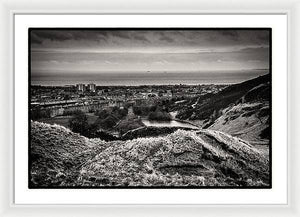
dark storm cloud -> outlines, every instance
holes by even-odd
[[[257,35],[258,40],[259,40],[264,43],[268,43],[269,41],[269,37],[270,37],[268,32],[262,32],[258,34]]]
[[[70,32],[60,31],[59,30],[55,31],[56,30],[49,31],[45,30],[47,31],[33,31],[32,30],[31,35],[39,38],[42,40],[46,40],[47,39],[53,41],[60,41],[69,40],[73,38],[73,36]]]
[[[211,42],[222,43],[225,45],[231,42],[234,43],[244,45],[256,44],[257,45],[268,45],[269,41],[269,31],[265,30],[220,30],[222,31],[217,30],[213,30],[205,32],[206,40]]]
[[[170,37],[164,36],[163,36],[159,38],[161,39],[159,40],[165,41],[170,43],[174,42],[174,39]]]
[[[135,35],[133,38],[140,41],[146,42],[150,42],[145,36],[141,35]]]
[[[269,31],[263,30],[237,30],[223,29],[203,30],[199,29],[191,30],[117,30],[103,30],[99,29],[91,30],[58,30],[60,29],[39,30],[33,29],[31,32],[31,54],[32,68],[37,74],[41,71],[53,72],[58,71],[62,72],[67,71],[95,72],[128,71],[168,71],[225,70],[239,70],[263,68],[269,68]]]
[[[129,32],[127,31],[112,31],[111,34],[113,36],[125,39],[130,39],[131,37]]]
[[[63,43],[66,41],[73,42],[76,47],[77,41],[85,41],[90,44],[97,42],[106,42],[102,45],[108,44],[110,46],[113,42],[117,45],[129,45],[125,43],[131,43],[131,45],[136,45],[140,43],[155,46],[173,45],[174,46],[190,45],[213,46],[249,45],[253,44],[260,45],[268,45],[269,41],[269,32],[262,30],[198,30],[184,31],[182,30],[178,31],[174,30],[162,31],[145,31],[123,30],[113,30],[109,31],[95,30],[50,30],[31,30],[31,43],[33,44],[40,45],[47,40],[47,47],[59,47],[59,45],[54,42]],[[53,41],[53,46],[49,43]],[[68,44],[72,47],[72,43]]]
[[[31,42],[37,44],[41,44],[44,40],[56,41],[60,42],[68,40],[96,40],[94,41],[105,40],[109,35],[110,34],[106,31],[94,31],[82,30],[78,31],[64,30],[32,30],[31,33]],[[125,34],[120,34],[114,33],[119,37],[128,37],[123,35]]]
[[[35,30],[31,31],[31,43],[34,44],[42,44],[44,41],[49,40],[55,42],[63,42],[68,40],[73,41],[83,40],[88,41],[106,41],[110,39],[114,38],[118,40],[122,39],[127,40],[138,40],[147,43],[150,41],[145,37],[145,35],[140,33],[136,31],[116,31],[86,30],[52,30],[48,29],[50,30]]]
[[[237,31],[233,30],[223,30],[225,31],[221,31],[221,33],[222,35],[227,37],[232,40],[237,41],[239,39],[239,35]]]
[[[39,37],[39,36],[32,32],[31,33],[31,43],[36,44],[41,44],[43,42],[43,38]]]

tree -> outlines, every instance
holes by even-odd
[[[150,112],[155,112],[157,110],[157,106],[155,105],[150,107]]]
[[[43,118],[50,118],[51,116],[51,110],[49,109],[42,109],[39,107],[32,109],[31,112],[31,119],[33,120],[37,120]]]
[[[87,116],[81,111],[77,111],[74,115],[69,121],[69,125],[70,129],[74,132],[79,133],[82,135],[84,135],[88,134],[89,128],[88,119],[87,121]]]
[[[64,100],[70,100],[71,99],[70,95],[66,94],[64,97]]]
[[[97,110],[95,113],[95,115],[97,115],[100,119],[104,119],[107,118],[110,114],[110,112],[109,112],[105,109],[101,110]]]

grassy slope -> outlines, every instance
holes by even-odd
[[[69,120],[73,117],[71,116],[59,116],[55,117],[49,118],[44,118],[37,121],[50,124],[57,124],[68,128],[69,126]],[[93,124],[98,118],[97,116],[92,113],[86,113],[88,121],[89,124]]]
[[[97,139],[88,139],[72,132],[63,127],[49,125],[36,122],[32,122],[32,133],[31,152],[32,164],[31,171],[32,177],[30,185],[34,186],[132,186],[239,186],[268,185],[269,179],[268,157],[252,146],[240,139],[215,131],[208,130],[196,131],[189,131],[179,130],[171,134],[154,138],[143,138],[124,141],[104,142]]]
[[[254,144],[269,144],[269,139],[261,137],[262,132],[269,127],[269,103],[240,103],[229,108],[225,110],[223,115],[216,120],[209,128],[210,129],[225,132],[229,134],[246,140]],[[263,114],[266,110],[268,114]]]
[[[240,101],[240,102],[228,107],[222,111],[222,115],[217,119],[214,122],[209,128],[210,129],[217,130],[228,133],[233,136],[237,136],[250,142],[254,144],[269,144],[270,132],[267,132],[269,128],[270,115],[269,96],[270,87],[269,84],[261,84],[248,91]],[[265,133],[262,132],[266,131]]]
[[[204,96],[194,98],[189,102],[187,102],[184,108],[179,110],[177,117],[184,119],[192,119],[193,122],[209,129],[221,131],[246,140],[254,144],[262,145],[269,144],[270,134],[270,128],[269,124],[270,120],[270,75],[268,74],[251,80],[246,81],[242,83],[233,85],[226,88],[222,91],[216,94],[208,94]]]
[[[66,185],[70,186],[75,184],[74,179],[76,180],[79,174],[79,169],[82,164],[86,162],[88,158],[92,158],[95,152],[103,149],[107,144],[97,139],[88,139],[77,134],[64,127],[57,125],[53,125],[36,122],[31,122],[31,163],[31,172],[32,176],[30,182],[30,186],[34,187],[37,186],[53,186]]]
[[[197,97],[185,103],[185,107],[182,109],[180,109],[176,117],[180,119],[203,120],[210,119],[211,115],[216,111],[217,113],[222,110],[235,103],[243,97],[249,91],[255,87],[261,84],[266,83],[270,81],[270,73],[238,84],[232,85],[228,87],[216,94],[208,94],[203,96]]]
[[[129,117],[131,118],[126,118],[121,120],[114,128],[116,130],[120,132],[122,134],[120,135],[124,134],[129,131],[140,128],[145,126],[142,121],[138,118],[134,117]]]

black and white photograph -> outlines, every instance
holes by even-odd
[[[28,187],[32,189],[39,188],[214,188],[272,188],[272,135],[272,96],[272,28],[215,28],[29,28],[28,55],[28,89],[29,93],[28,108],[28,132],[29,136],[28,157]]]

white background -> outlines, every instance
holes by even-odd
[[[15,22],[15,117],[15,188],[14,203],[19,204],[287,204],[287,77],[287,17],[283,15],[60,15],[15,15]],[[272,58],[273,62],[272,67],[272,116],[272,128],[273,184],[273,189],[146,189],[76,189],[46,190],[28,189],[28,167],[28,130],[27,126],[28,120],[28,82],[28,27],[271,27],[273,36]]]

